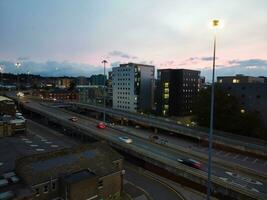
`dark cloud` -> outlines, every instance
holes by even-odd
[[[121,51],[113,50],[115,51],[110,52],[109,55],[112,56],[120,57],[128,59],[137,59],[138,57],[137,56],[133,56]]]
[[[258,67],[265,66],[266,68],[267,64],[267,60],[257,59],[250,59],[246,60],[231,60],[230,59],[229,64],[234,65],[246,67],[252,66],[256,66]]]
[[[187,60],[192,61],[209,61],[213,60],[213,57],[212,56],[208,57],[210,56],[206,56],[202,57],[191,57]],[[218,57],[215,58],[218,59]]]
[[[28,57],[20,57],[19,56],[18,61],[25,61],[31,59]]]
[[[119,61],[115,61],[117,62],[113,62],[111,63],[111,67],[120,67],[118,66],[122,63]]]
[[[63,75],[70,76],[89,76],[93,74],[99,73],[103,73],[103,66],[97,66],[86,64],[75,63],[67,62],[60,62],[54,61],[40,62],[28,61],[22,62],[22,66],[18,69],[15,67],[13,62],[7,61],[0,61],[0,62],[4,67],[4,72],[9,73],[25,73],[29,72],[33,74],[38,74],[44,76],[65,76]]]
[[[216,68],[216,76],[232,76],[238,74],[242,74],[250,76],[267,76],[267,60],[257,59],[250,59],[246,60],[232,60],[228,62],[231,65],[217,65]],[[211,80],[211,74],[212,72],[211,67],[206,67],[201,70],[202,75],[206,76],[208,80]]]

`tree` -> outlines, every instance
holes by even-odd
[[[214,116],[214,129],[230,132],[247,136],[259,137],[263,137],[264,134],[260,134],[264,131],[263,125],[260,114],[255,111],[248,111],[242,112],[242,107],[239,102],[237,98],[227,93],[218,85],[216,85],[215,88]],[[211,92],[210,88],[200,91],[194,102],[193,110],[195,119],[199,126],[209,127],[210,119],[210,102]]]
[[[72,91],[76,88],[76,84],[75,81],[71,81],[70,86],[68,90],[71,91]]]

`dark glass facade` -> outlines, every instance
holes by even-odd
[[[192,114],[192,109],[193,99],[197,94],[199,86],[199,79],[200,73],[199,71],[183,69],[164,69],[158,70],[157,93],[157,99],[156,97],[157,105],[157,113],[163,116],[184,116]]]

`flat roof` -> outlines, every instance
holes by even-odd
[[[105,143],[101,142],[98,142],[90,144],[84,145],[74,148],[68,148],[52,152],[43,153],[35,155],[25,157],[21,158],[16,161],[16,171],[19,175],[27,184],[32,185],[38,184],[49,180],[52,178],[58,178],[66,175],[75,173],[89,168],[91,171],[99,177],[101,177],[118,171],[117,167],[112,162],[121,159],[123,157]]]

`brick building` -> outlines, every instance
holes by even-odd
[[[75,200],[81,200],[88,199],[92,200],[97,199],[119,199],[122,190],[123,170],[122,165],[123,159],[117,152],[107,145],[99,142],[92,144],[78,147],[74,149],[65,149],[53,152],[39,154],[21,158],[16,161],[16,174],[31,188],[32,192],[28,199],[41,200],[58,200],[62,199]]]

